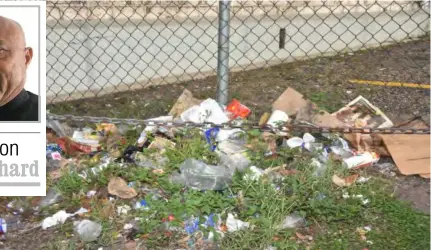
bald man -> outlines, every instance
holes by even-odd
[[[26,81],[26,72],[33,56],[33,49],[26,47],[25,36],[22,27],[16,22],[10,19],[0,16],[0,121],[38,121],[38,96],[24,89]],[[38,79],[28,79],[31,81],[38,81]]]

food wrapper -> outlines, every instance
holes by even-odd
[[[79,152],[87,153],[96,152],[101,150],[101,146],[98,144],[85,144],[77,142],[72,139],[68,137],[62,137],[57,140],[57,144],[60,146],[63,151],[70,155],[74,155]]]
[[[247,107],[239,102],[238,100],[234,99],[233,99],[230,104],[227,105],[226,110],[227,111],[230,113],[230,119],[232,120],[237,118],[240,117],[244,119],[244,118],[248,117],[251,112],[251,110]]]

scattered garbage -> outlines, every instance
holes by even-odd
[[[137,192],[132,188],[128,186],[126,182],[121,178],[120,177],[116,177],[112,179],[111,179],[108,185],[108,192],[112,195],[118,196],[119,197],[123,199],[129,199],[133,198],[137,196]]]
[[[201,123],[208,122],[220,125],[220,124],[225,123],[229,121],[229,119],[223,110],[215,100],[209,98],[202,102],[198,105],[192,107],[183,112],[180,116],[181,120],[185,122]]]
[[[216,152],[220,158],[220,164],[229,168],[233,172],[237,170],[243,172],[246,168],[250,166],[251,162],[246,153],[246,148],[243,143],[236,140],[224,140],[218,144]]]
[[[233,214],[229,213],[226,222],[226,224],[228,232],[233,232],[249,228],[250,224],[251,223],[245,222],[244,222],[235,218]]]
[[[42,223],[42,229],[46,229],[56,225],[59,224],[64,224],[64,223],[67,219],[68,218],[72,216],[72,214],[67,213],[63,210],[60,210],[52,216],[50,217],[45,218]]]
[[[305,224],[305,219],[301,216],[295,213],[292,214],[287,216],[286,216],[284,220],[283,220],[278,228],[281,229],[293,229],[301,226]]]
[[[303,138],[296,137],[292,137],[286,141],[286,145],[290,148],[294,148],[299,147],[307,149],[309,151],[323,150],[323,144],[314,142],[317,140],[312,135],[308,133],[304,133]]]
[[[345,178],[341,178],[334,174],[332,177],[332,179],[333,183],[340,187],[346,187],[351,185],[355,183],[359,176],[358,174],[351,175]]]
[[[74,223],[74,230],[79,236],[82,240],[87,242],[96,241],[102,231],[102,226],[98,223],[86,219],[81,221]]]
[[[368,242],[366,243],[371,245],[372,243],[372,241],[368,241],[366,235],[367,233],[371,231],[371,227],[369,226],[364,226],[366,227],[362,227],[356,228],[356,231],[359,235],[362,241],[364,241]]]
[[[194,233],[199,230],[199,218],[196,218],[193,216],[187,220],[184,221],[184,229],[186,232],[186,233],[190,235]]]
[[[74,213],[72,214],[68,213],[64,210],[61,210],[56,213],[53,215],[44,219],[42,223],[42,229],[46,229],[57,225],[60,224],[64,224],[67,219],[68,218],[76,215],[80,215],[88,212],[88,210],[82,207]]]
[[[255,166],[251,166],[249,169],[251,173],[244,176],[244,179],[254,181],[258,180],[258,179],[265,174],[264,170],[260,169]]]
[[[234,99],[233,99],[230,104],[227,105],[226,110],[228,113],[229,111],[229,116],[231,120],[235,119],[239,117],[244,119],[244,118],[248,117],[251,112],[251,110],[247,107],[239,102],[238,100]]]
[[[362,96],[358,96],[358,97],[339,110],[334,115],[348,127],[359,127],[382,128],[386,128],[391,127],[394,125],[390,119],[378,108],[374,106],[366,99]]]
[[[372,177],[367,177],[369,178],[361,176],[356,180],[356,183],[364,183],[368,182],[371,178]]]
[[[124,225],[123,228],[125,230],[129,230],[133,228],[134,227],[133,224],[129,223],[128,223]]]
[[[376,153],[365,152],[362,154],[356,155],[343,160],[344,165],[349,169],[357,169],[369,167],[378,162],[380,158]]]
[[[392,163],[386,162],[384,163],[380,163],[375,165],[375,168],[381,173],[386,176],[391,177],[395,176],[397,174],[394,171],[396,170],[396,166]]]
[[[131,212],[131,207],[127,205],[121,205],[123,206],[118,206],[117,209],[117,214],[121,216],[122,215],[127,215],[130,210]]]
[[[288,115],[284,112],[280,110],[274,110],[266,123],[266,124],[271,126],[274,127],[278,127],[283,125],[287,123],[289,119]]]
[[[149,210],[148,204],[147,204],[146,200],[142,200],[140,201],[135,203],[135,204],[134,208],[137,209]]]
[[[59,200],[60,202],[61,197],[60,193],[59,193],[53,188],[48,188],[47,193],[46,191],[46,196],[42,197],[39,203],[39,207],[42,208],[57,203]]]
[[[185,111],[194,106],[195,106],[199,105],[202,101],[197,99],[193,97],[192,93],[188,90],[184,89],[183,93],[181,94],[174,105],[169,113],[169,115],[174,117],[178,117]]]
[[[208,165],[201,161],[194,159],[189,158],[182,163],[179,168],[181,173],[172,176],[171,178],[173,182],[177,183],[182,184],[193,189],[202,190],[223,190],[231,183],[232,173],[227,167],[221,166]]]
[[[394,126],[388,117],[361,95],[333,114],[324,111],[292,88],[287,88],[272,105],[272,110],[263,114],[259,122],[260,127],[272,127],[272,131],[252,134],[239,128],[229,129],[222,126],[198,129],[204,137],[208,148],[220,158],[218,162],[209,161],[205,156],[201,159],[187,158],[179,165],[170,162],[167,153],[181,145],[178,135],[187,135],[187,131],[156,125],[158,121],[169,122],[212,123],[219,125],[229,122],[240,125],[252,113],[251,109],[234,98],[226,107],[211,99],[201,100],[194,98],[191,92],[185,88],[168,115],[149,119],[155,123],[145,127],[135,126],[137,137],[131,144],[129,138],[125,138],[127,128],[107,123],[96,124],[96,128],[87,127],[74,129],[53,121],[47,122],[47,135],[46,158],[51,180],[56,181],[64,169],[79,169],[78,174],[86,181],[90,175],[97,175],[112,163],[125,169],[132,168],[143,170],[144,176],[128,183],[120,177],[110,178],[107,187],[92,186],[93,190],[88,191],[80,209],[72,215],[62,210],[42,221],[42,228],[46,229],[65,222],[70,217],[89,213],[89,201],[102,202],[99,212],[100,217],[104,219],[115,218],[115,213],[123,219],[123,229],[127,231],[137,231],[130,217],[138,214],[149,214],[145,218],[137,217],[135,221],[148,220],[157,215],[156,201],[169,201],[171,195],[164,193],[162,175],[170,174],[170,181],[184,186],[180,194],[190,189],[198,190],[205,194],[207,190],[221,191],[230,188],[235,171],[246,172],[242,179],[251,181],[268,180],[277,192],[287,192],[280,183],[293,176],[303,179],[304,170],[295,169],[294,164],[290,164],[291,158],[295,161],[298,154],[309,162],[306,167],[314,170],[314,176],[326,178],[331,161],[341,163],[351,175],[332,174],[333,186],[343,189],[352,185],[359,185],[369,181],[370,177],[359,176],[356,169],[372,167],[387,175],[394,175],[397,166],[402,174],[420,174],[429,178],[429,165],[423,164],[427,160],[420,159],[420,165],[410,172],[406,167],[406,155],[415,159],[424,154],[409,151],[401,147],[399,141],[409,145],[413,140],[396,135],[383,135],[345,134],[280,132],[278,128],[284,128],[292,124],[307,124],[313,126],[358,128],[363,127],[382,128]],[[210,214],[202,224],[202,216],[189,216],[167,215],[162,221],[166,226],[166,235],[177,229],[188,234],[183,243],[191,245],[204,241],[212,241],[215,233],[220,234],[250,229],[251,222],[240,221],[230,210],[222,214],[228,216],[224,224],[219,214]],[[84,241],[95,241],[101,235],[102,225],[87,219],[75,223],[75,233]],[[292,213],[282,220],[278,229],[294,229],[306,225],[306,219],[297,213]],[[60,194],[50,187],[46,196],[35,202],[38,207],[48,207],[62,200]],[[371,201],[360,194],[351,195],[345,190],[342,196],[345,199],[358,199],[364,206]],[[305,232],[299,229],[292,238],[304,242],[314,240]],[[325,200],[329,194],[320,192],[310,195],[309,201]],[[19,214],[26,209],[20,204],[14,203],[7,207]],[[392,156],[397,164],[379,163],[381,156]],[[245,206],[247,200],[241,191],[228,197],[235,197]],[[0,235],[5,235],[7,226],[5,220],[0,219]],[[258,160],[273,160],[275,165],[267,166],[257,164]],[[211,228],[209,235],[202,238],[201,227]],[[252,151],[257,148],[268,150],[258,156],[254,156]],[[136,247],[136,242],[130,237],[128,244]],[[278,162],[279,156],[285,157],[288,161]],[[371,231],[371,227],[362,227],[363,232]],[[127,204],[121,203],[121,199],[129,200]],[[181,226],[172,226],[177,222],[182,222]],[[177,168],[178,172],[171,174],[171,170]],[[186,202],[181,199],[179,207]],[[149,235],[140,235],[144,239]],[[219,218],[216,223],[215,216]]]
[[[349,193],[345,191],[342,196],[344,200],[345,199],[353,198],[356,199],[360,199],[363,205],[369,204],[370,200],[366,198],[362,195],[361,194],[357,195],[349,195]]]
[[[4,239],[6,238],[7,228],[7,224],[5,219],[1,218],[0,219],[0,239]]]
[[[93,190],[91,190],[87,192],[86,196],[89,198],[90,198],[96,195],[97,191]]]

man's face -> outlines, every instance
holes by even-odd
[[[25,48],[24,36],[22,31],[19,26],[7,19],[0,17],[0,105],[8,101],[21,91],[24,86],[26,78],[26,70],[32,58],[32,48]]]

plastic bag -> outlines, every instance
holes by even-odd
[[[216,124],[220,124],[225,123],[229,121],[229,119],[220,106],[215,100],[210,98],[202,102],[200,105],[194,106],[183,112],[180,116],[182,121],[186,122],[201,123],[206,122],[210,122]]]
[[[243,141],[239,140],[226,140],[219,143],[216,152],[220,158],[220,164],[229,168],[233,173],[237,170],[241,172],[243,171],[251,165],[251,160],[247,157],[246,152]]]
[[[193,189],[202,190],[222,190],[226,188],[231,183],[232,179],[232,172],[227,168],[223,166],[217,166],[205,164],[204,162],[194,159],[188,157],[180,166],[180,174],[174,175],[170,179],[175,183],[180,183],[184,185]]]
[[[91,242],[92,241],[96,241],[99,236],[100,235],[102,230],[102,226],[98,223],[88,220],[82,220],[84,221],[76,222],[75,225],[75,231],[80,237],[83,241]]]

